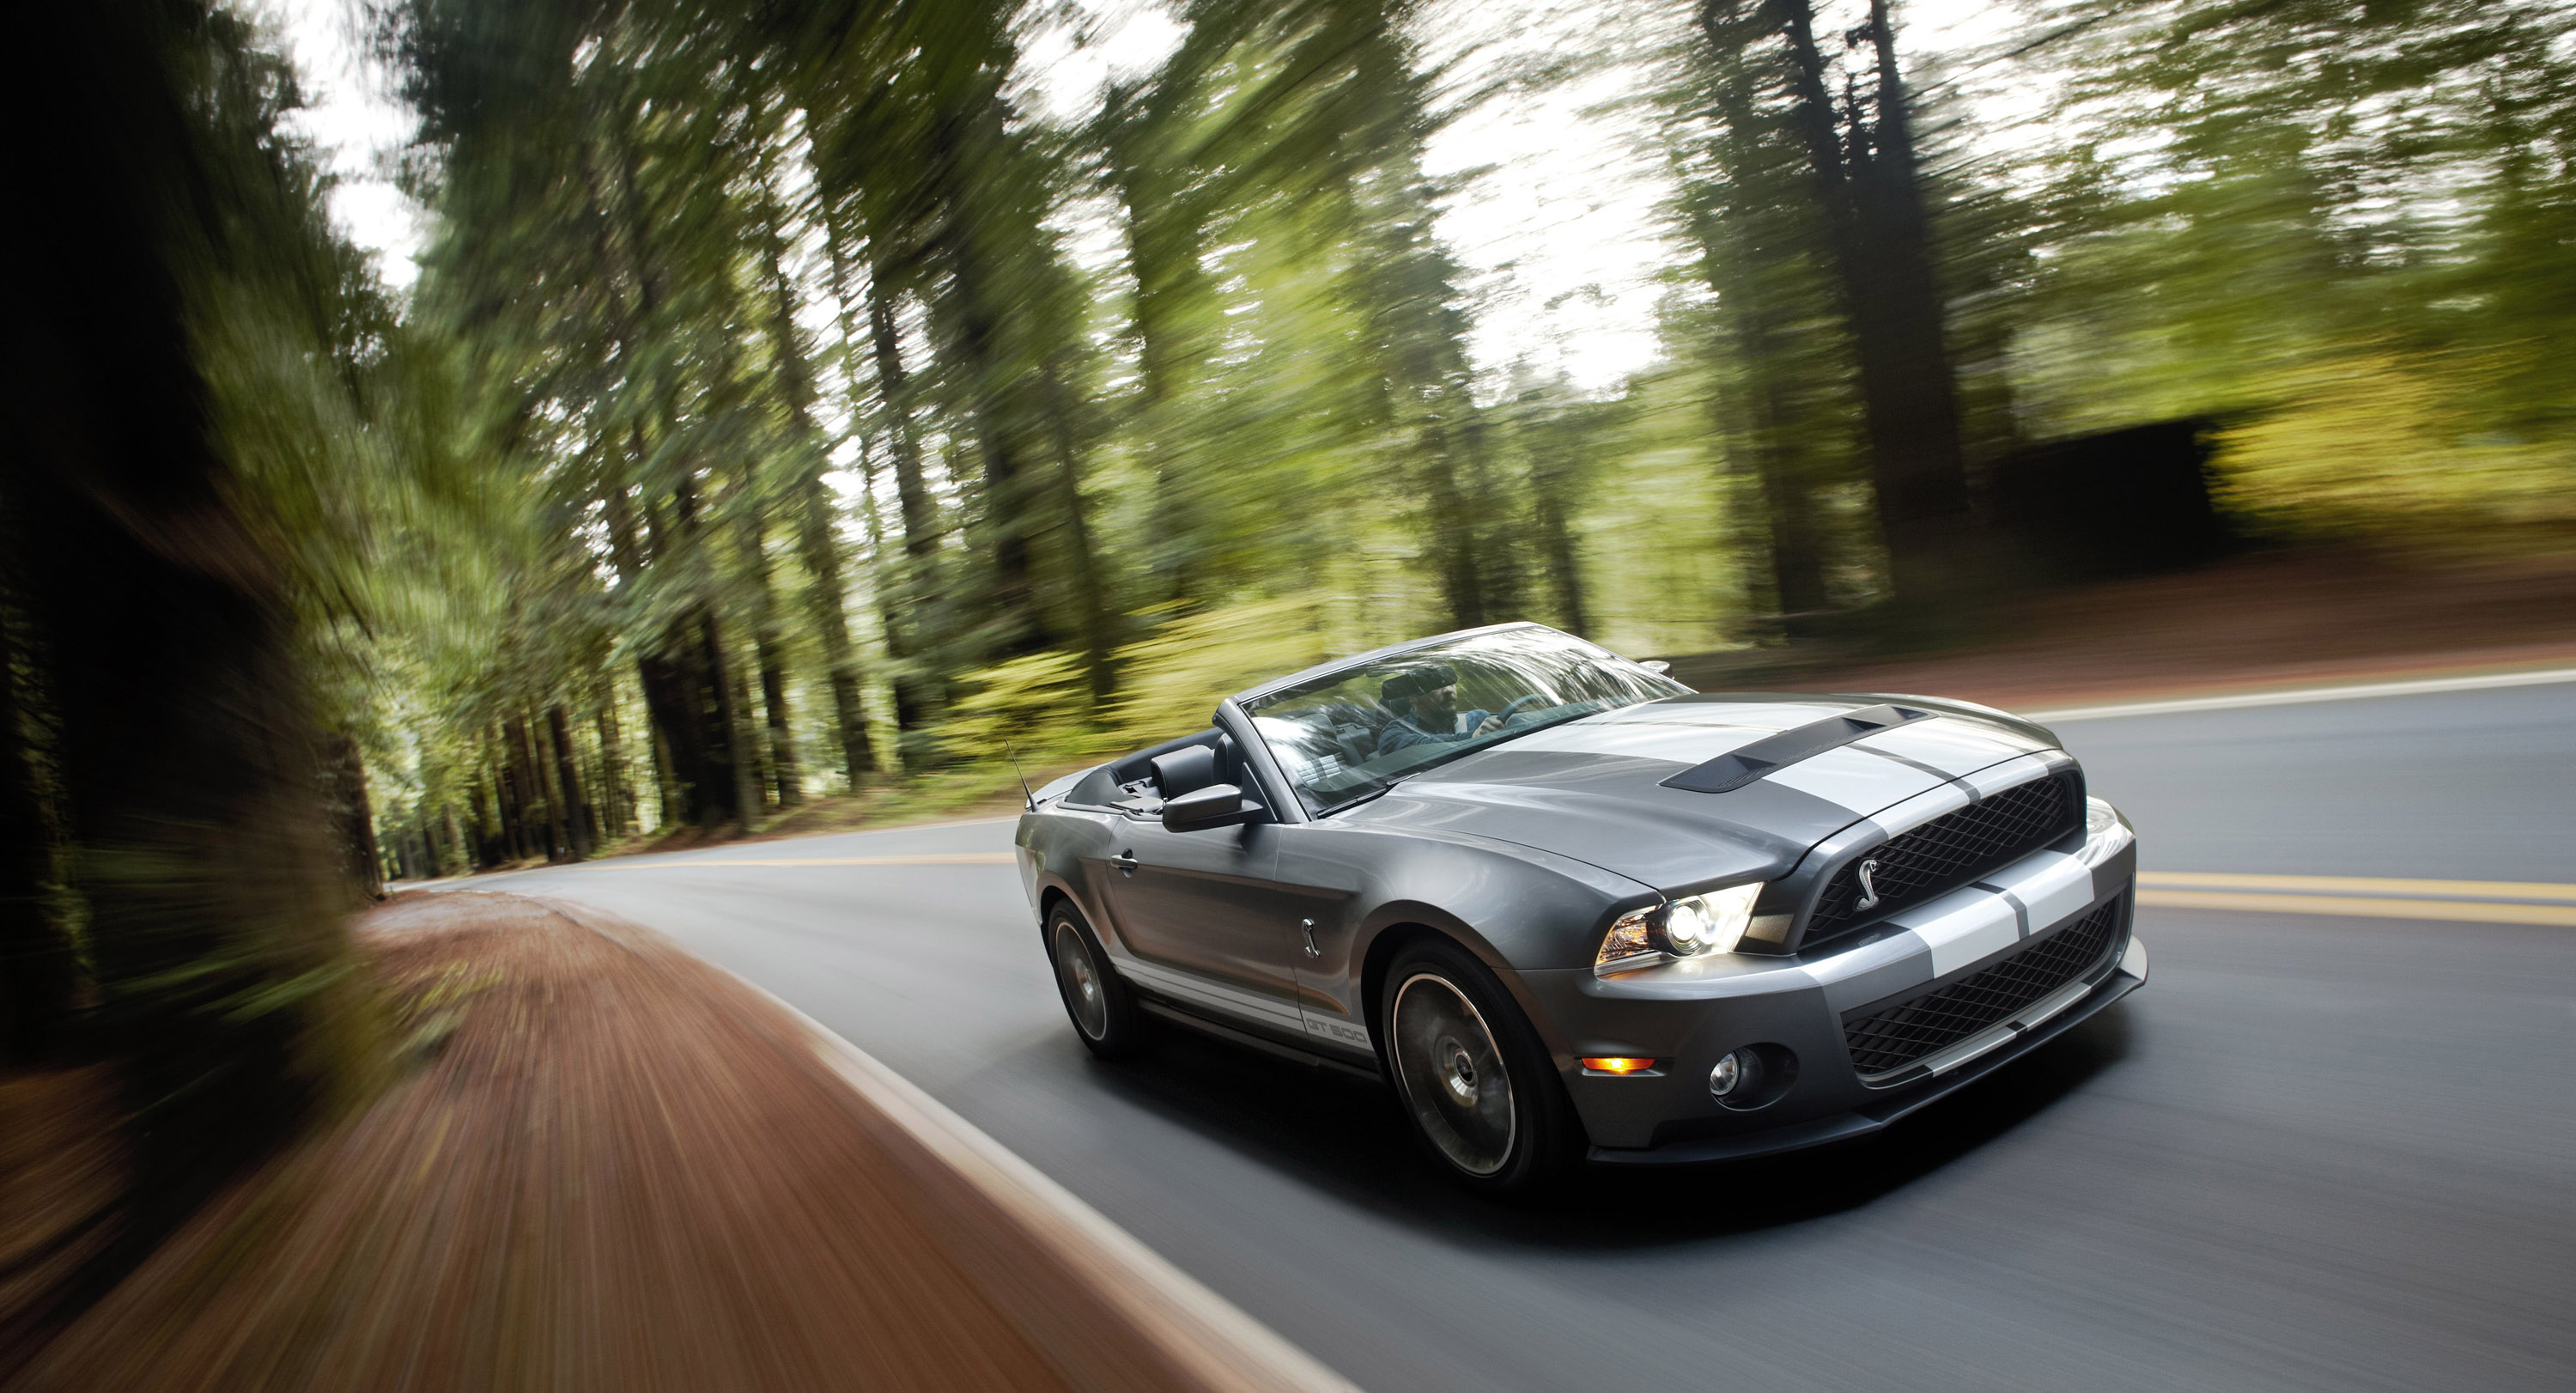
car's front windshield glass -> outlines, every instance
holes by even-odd
[[[1471,635],[1360,663],[1241,703],[1311,814],[1320,815],[1374,794],[1409,775],[1552,724],[1691,690],[1636,663],[1554,630],[1531,626]]]

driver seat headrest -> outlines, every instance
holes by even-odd
[[[1194,745],[1153,757],[1151,763],[1161,796],[1167,801],[1218,783],[1216,752],[1208,746]]]

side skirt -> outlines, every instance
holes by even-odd
[[[1383,1074],[1373,1063],[1364,1064],[1318,1053],[1215,1021],[1166,1000],[1139,992],[1136,998],[1137,1005],[1150,1014],[1182,1027],[1286,1060],[1333,1071],[1374,1082],[1385,1082]]]

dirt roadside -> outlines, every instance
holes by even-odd
[[[359,925],[417,1061],[407,1076],[360,1113],[325,1128],[212,1206],[23,1372],[25,1389],[217,1390],[976,1389],[1303,1387],[1294,1378],[1215,1378],[1134,1319],[1136,1304],[1014,1220],[838,1075],[806,1026],[757,992],[637,927],[516,895],[464,892],[403,897]]]
[[[2009,603],[1986,620],[1989,639],[1952,650],[1886,660],[1824,650],[1705,654],[1675,659],[1674,675],[1702,690],[1890,691],[1963,698],[2009,709],[2026,710],[2427,676],[2576,665],[2576,558],[2549,557],[2473,566],[2409,566],[2354,553],[2263,553],[2180,574],[2057,591]]]

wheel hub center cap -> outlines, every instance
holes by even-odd
[[[1477,1094],[1477,1073],[1471,1053],[1459,1042],[1453,1038],[1441,1041],[1442,1081],[1449,1093],[1461,1104],[1473,1103]]]

